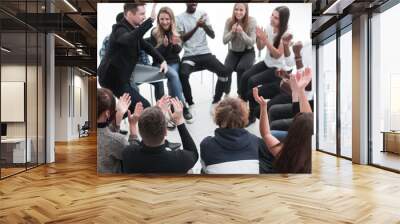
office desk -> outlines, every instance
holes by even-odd
[[[32,143],[30,138],[28,138],[25,142],[25,138],[7,138],[5,139],[1,139],[1,159],[5,160],[5,163],[20,163],[31,162],[31,145]],[[28,143],[25,152],[25,149],[26,141]]]
[[[398,131],[384,131],[380,133],[383,133],[383,151],[381,152],[390,152],[398,154],[400,154],[400,132]]]

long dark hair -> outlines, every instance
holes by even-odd
[[[274,166],[277,172],[282,173],[311,173],[311,137],[313,133],[313,113],[298,113],[294,118],[292,123],[288,131],[288,134],[281,147],[282,148],[275,161]]]
[[[273,11],[277,11],[279,14],[279,31],[277,36],[275,37],[274,42],[273,44],[275,48],[278,48],[280,43],[280,41],[284,33],[287,31],[288,27],[288,23],[290,15],[290,11],[288,7],[284,6],[280,6],[274,9],[276,10]]]

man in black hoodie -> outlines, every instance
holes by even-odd
[[[137,102],[141,102],[145,108],[150,106],[149,102],[142,96],[139,93],[130,83],[130,79],[131,75],[134,70],[137,63],[140,50],[143,50],[159,61],[161,61],[160,72],[167,72],[167,64],[162,55],[155,50],[150,44],[143,40],[144,34],[150,29],[155,18],[155,14],[154,10],[151,17],[145,20],[145,8],[143,3],[126,3],[124,6],[124,18],[113,26],[109,42],[109,48],[107,51],[98,68],[99,82],[101,86],[112,90],[114,95],[119,97],[125,93],[129,93],[132,100],[129,110],[133,112]]]

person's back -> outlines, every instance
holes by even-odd
[[[186,173],[194,166],[198,159],[198,154],[196,146],[187,129],[184,123],[184,119],[182,113],[183,108],[182,103],[173,98],[169,101],[173,104],[174,112],[171,116],[176,124],[182,141],[183,150],[167,151],[165,143],[165,139],[167,132],[165,116],[162,111],[158,106],[147,108],[140,117],[138,124],[139,132],[142,138],[142,142],[138,142],[124,149],[122,157],[123,159],[123,171],[126,173]],[[169,108],[168,104],[164,104],[165,106],[161,106],[164,110]]]
[[[121,168],[122,150],[128,145],[128,142],[124,135],[116,132],[111,131],[107,124],[103,124],[103,126],[98,125],[97,132],[97,147],[98,151],[97,156],[97,173],[119,173],[122,171]]]
[[[220,127],[215,130],[215,137],[208,136],[201,142],[200,147],[201,157],[204,164],[206,173],[215,174],[259,174],[259,158],[258,153],[260,148],[266,148],[261,139],[250,133],[245,128],[248,122],[248,110],[244,102],[237,98],[230,98],[228,97],[219,103],[215,109],[214,121]]]
[[[261,139],[242,128],[216,128],[214,137],[208,136],[201,142],[200,147],[201,157],[205,166],[205,172],[209,174],[259,174],[259,163],[258,156],[259,148],[265,148]]]
[[[168,151],[164,144],[159,146],[153,147],[146,146],[143,142],[139,142],[125,148],[122,155],[125,173],[187,173],[194,165],[198,161],[195,158],[194,153],[186,150],[182,150]],[[178,129],[180,128],[178,125]]]

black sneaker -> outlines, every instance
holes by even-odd
[[[179,149],[181,145],[180,143],[176,143],[170,142],[167,140],[165,140],[165,146],[171,149],[171,150],[175,150]]]
[[[187,107],[184,107],[183,109],[183,113],[184,119],[187,121],[185,122],[192,123],[193,123],[194,120],[192,115]]]

